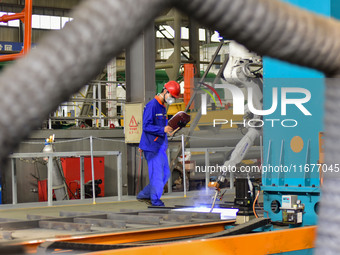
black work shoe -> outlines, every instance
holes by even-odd
[[[147,205],[151,206],[152,204],[150,199],[144,199],[146,198],[138,199],[137,197],[137,201],[146,203]]]

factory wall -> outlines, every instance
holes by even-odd
[[[19,42],[19,28],[15,27],[11,27],[1,26],[0,33],[0,41],[15,42]],[[38,42],[45,34],[49,32],[49,30],[39,29],[32,29],[32,43],[34,44]]]

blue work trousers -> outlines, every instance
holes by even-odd
[[[144,151],[144,154],[148,164],[149,180],[149,184],[137,195],[137,199],[150,199],[153,206],[164,206],[164,203],[160,199],[162,195],[164,186],[167,182],[170,175],[170,170],[169,166],[166,152],[164,148],[161,148],[158,152]]]

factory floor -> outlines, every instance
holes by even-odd
[[[58,240],[61,238],[77,238],[80,236],[95,236],[98,234],[109,234],[132,233],[149,229],[164,228],[188,224],[181,221],[164,221],[155,227],[154,221],[146,223],[139,222],[139,223],[128,222],[124,228],[116,228],[105,225],[98,226],[91,225],[91,228],[86,230],[79,228],[83,226],[87,224],[76,226],[77,229],[68,228],[74,221],[60,221],[60,224],[66,224],[67,228],[57,226],[42,226],[39,224],[59,224],[49,218],[71,217],[72,214],[80,215],[87,213],[98,215],[113,212],[118,212],[131,210],[138,211],[144,211],[148,209],[148,205],[144,203],[137,201],[135,196],[123,196],[123,201],[117,201],[117,197],[113,197],[97,198],[95,205],[92,199],[60,201],[53,201],[53,206],[47,206],[46,202],[34,203],[21,203],[14,205],[5,204],[0,206],[0,245],[24,245],[28,251],[36,251],[39,242],[44,242],[47,240]],[[207,193],[204,189],[203,191],[190,191],[184,196],[183,192],[175,192],[163,195],[162,199],[166,207],[184,206],[193,207],[199,207],[203,205],[206,207],[211,207],[212,198],[214,191],[210,189]],[[223,201],[217,202],[222,204],[226,201],[233,201],[235,190],[231,189],[226,191]],[[209,219],[201,219],[198,221],[192,219],[189,225],[205,223]],[[211,224],[225,224],[221,216],[220,220],[212,219]],[[226,224],[232,224],[233,220]]]
[[[58,217],[61,211],[91,212],[92,211],[105,211],[118,212],[122,209],[143,210],[147,209],[148,205],[137,201],[135,196],[123,196],[123,201],[117,201],[117,197],[97,198],[94,205],[92,199],[61,201],[53,201],[53,206],[47,206],[47,203],[42,202],[40,203],[21,203],[14,205],[8,204],[0,205],[0,218],[27,220],[27,215],[37,215]],[[162,199],[166,207],[181,206],[198,206],[202,204],[211,204],[212,190],[208,194],[204,191],[188,191],[185,198],[183,192],[174,192],[170,194],[163,194]],[[225,200],[229,201],[233,201],[234,195],[234,190],[228,190],[224,197]]]

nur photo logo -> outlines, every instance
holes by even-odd
[[[272,87],[271,104],[268,109],[262,109],[262,91],[257,87],[248,86],[243,88],[243,91],[241,88],[231,84],[217,84],[219,88],[227,89],[231,93],[232,99],[231,98],[233,113],[233,115],[243,115],[250,114],[254,118],[245,120],[242,122],[236,122],[231,119],[214,119],[213,126],[219,125],[230,124],[231,126],[234,124],[243,124],[244,126],[257,127],[262,127],[266,121],[272,128],[277,121],[284,127],[294,127],[298,125],[298,121],[294,119],[268,119],[262,120],[262,116],[267,116],[273,114],[278,108],[280,105],[280,116],[287,116],[287,106],[291,105],[294,109],[300,111],[305,116],[312,116],[311,112],[306,108],[305,104],[311,100],[311,93],[308,89],[297,87]],[[217,105],[214,95],[208,90],[211,90],[217,97],[221,106],[223,105],[220,95],[217,92],[215,88],[205,83],[199,83],[205,86],[200,88],[202,90],[207,93],[201,94],[201,111],[202,115],[207,115],[207,94],[211,97],[214,103]],[[246,98],[244,90],[248,93]]]

